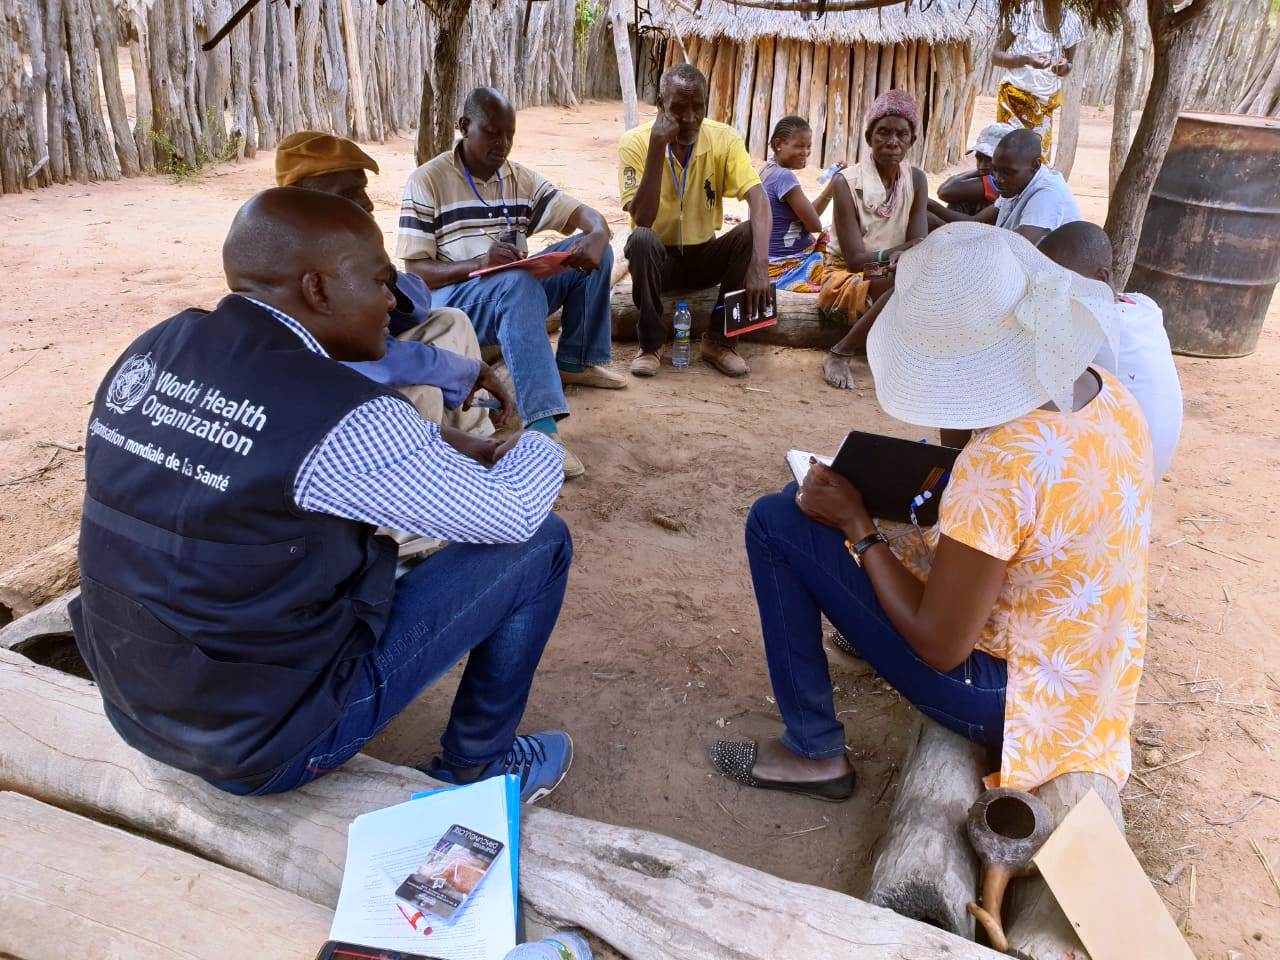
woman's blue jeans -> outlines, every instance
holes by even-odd
[[[770,678],[785,728],[781,741],[789,750],[813,760],[841,756],[845,750],[844,728],[837,715],[821,627],[822,613],[850,642],[867,663],[927,717],[975,742],[996,746],[1002,741],[1007,663],[976,649],[962,665],[943,674],[922,661],[889,621],[866,574],[847,553],[843,533],[807,518],[795,504],[796,485],[756,501],[746,526],[746,547],[759,611]]]

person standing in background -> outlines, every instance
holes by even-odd
[[[1043,162],[1048,165],[1051,157],[1054,113],[1063,105],[1062,81],[1072,70],[1076,50],[1085,38],[1083,24],[1074,12],[1063,10],[1056,29],[1049,24],[1042,3],[1028,8],[1000,33],[992,54],[992,64],[1007,68],[997,91],[997,121],[1013,123],[1034,131],[1041,137]]]

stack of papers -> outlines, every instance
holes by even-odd
[[[489,778],[474,784],[420,794],[404,803],[357,817],[350,826],[343,883],[330,934],[331,940],[427,955],[445,960],[501,960],[515,946],[519,834],[519,780],[513,776]],[[423,904],[406,898],[408,892],[430,888],[432,879],[444,904],[434,915]],[[443,852],[448,869],[436,869]]]
[[[810,457],[825,465],[830,466],[833,461],[833,457],[820,455],[797,449],[790,449],[786,455],[787,463],[797,483],[802,485],[810,467]]]

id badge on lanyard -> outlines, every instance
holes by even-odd
[[[526,255],[528,251],[525,231],[515,226],[507,205],[501,171],[497,170],[498,195],[497,209],[482,196],[469,170],[464,163],[463,167],[468,182],[474,195],[486,207],[493,211],[491,216],[498,217],[499,210],[507,228],[497,235],[498,242],[510,244]]]
[[[684,251],[683,234],[683,222],[685,207],[685,195],[687,183],[688,170],[693,158],[693,146],[689,148],[686,158],[686,162],[682,169],[681,177],[677,180],[676,163],[674,152],[669,143],[668,148],[668,155],[669,167],[674,188],[677,196],[679,213],[678,220],[678,246],[682,256]]]

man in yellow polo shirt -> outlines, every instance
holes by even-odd
[[[768,293],[767,251],[771,217],[768,201],[741,138],[732,127],[706,119],[708,86],[705,76],[691,64],[679,64],[666,70],[660,80],[656,120],[624,133],[619,146],[621,199],[633,227],[625,248],[633,281],[633,296],[639,315],[637,334],[641,350],[631,364],[632,375],[653,377],[658,371],[667,333],[662,314],[661,292],[674,289],[700,289],[720,284],[720,295],[700,347],[700,357],[727,376],[746,376],[750,369],[723,334],[724,294],[745,288],[749,313]],[[726,196],[747,200],[751,218],[720,237],[715,233],[723,224],[722,199]]]

